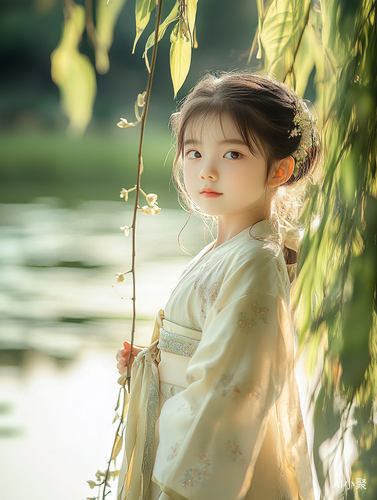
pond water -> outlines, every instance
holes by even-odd
[[[119,228],[132,222],[131,208],[123,202],[85,202],[75,208],[63,207],[57,199],[41,199],[32,204],[0,205],[0,498],[13,500],[82,500],[97,493],[85,483],[95,479],[96,470],[105,470],[115,432],[115,425],[111,425],[118,392],[115,353],[125,339],[130,339],[131,313],[131,279],[119,284],[114,274],[130,269],[131,242]],[[180,274],[192,257],[184,254],[177,241],[177,235],[188,218],[184,211],[164,209],[156,216],[140,214],[138,218],[137,245],[137,310],[138,318],[135,342],[142,345],[149,344],[154,317],[167,300]],[[181,242],[193,255],[212,239],[199,219],[191,218],[182,235]],[[302,367],[298,366],[303,409],[307,407],[310,393]],[[309,414],[304,409],[309,439],[313,440]],[[115,500],[115,486],[106,499]],[[329,452],[323,449],[324,459]]]
[[[1,458],[0,479],[1,498],[13,500],[82,500],[94,493],[86,483],[98,469],[105,470],[115,430],[111,424],[118,392],[115,353],[124,340],[130,338],[131,312],[131,282],[117,283],[115,274],[130,269],[131,242],[118,227],[131,224],[132,212],[124,202],[86,202],[75,208],[63,208],[57,199],[44,199],[28,205],[0,205],[0,454]],[[137,303],[138,319],[135,343],[148,345],[155,315],[163,307],[179,276],[191,257],[183,253],[177,242],[177,236],[188,216],[182,210],[163,210],[156,216],[140,214],[138,218],[137,257]],[[182,243],[194,254],[210,239],[200,220],[192,219],[182,234]],[[115,498],[114,491],[106,498]]]

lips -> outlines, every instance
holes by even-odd
[[[207,198],[213,198],[218,197],[222,195],[222,193],[220,193],[212,189],[208,188],[209,189],[205,188],[207,189],[203,189],[200,194],[204,197]]]

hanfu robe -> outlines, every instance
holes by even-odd
[[[160,358],[158,369],[160,404],[153,425],[157,425],[153,453],[151,449],[151,427],[142,445],[144,449],[143,470],[152,469],[141,477],[139,471],[133,469],[134,481],[138,473],[142,483],[137,494],[126,495],[124,475],[120,479],[119,499],[140,500],[313,500],[312,477],[294,370],[294,334],[288,309],[290,285],[281,248],[281,236],[277,220],[259,222],[215,248],[211,243],[197,255],[184,271],[166,306],[161,320],[158,345]],[[154,359],[148,357],[152,372],[156,375]],[[144,431],[149,426],[144,421],[137,429]],[[144,458],[147,449],[151,459]]]

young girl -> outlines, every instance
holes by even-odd
[[[134,346],[132,354],[131,395],[126,432],[125,456],[119,479],[118,499],[179,500],[309,500],[314,499],[311,473],[294,369],[294,337],[289,309],[290,282],[284,257],[296,256],[298,237],[294,231],[283,227],[290,215],[287,200],[295,212],[295,193],[310,176],[319,158],[319,143],[314,119],[304,102],[289,87],[266,76],[230,73],[217,77],[208,74],[192,91],[172,121],[178,142],[173,172],[179,192],[192,211],[217,217],[217,238],[194,258],[183,273],[164,310],[159,312],[151,347],[143,349]],[[117,353],[119,373],[125,373],[130,347],[127,342]]]

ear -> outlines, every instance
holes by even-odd
[[[291,176],[294,168],[295,162],[292,155],[281,160],[277,160],[272,166],[269,176],[269,178],[267,183],[268,187],[274,188],[279,186],[285,183]]]

